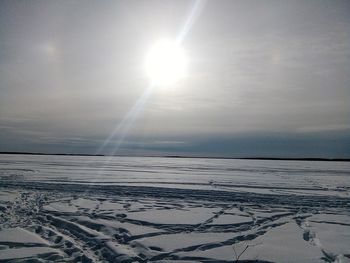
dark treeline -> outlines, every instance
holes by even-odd
[[[350,162],[350,159],[344,158],[301,158],[267,157],[222,157],[200,156],[193,156],[171,155],[115,155],[113,156],[134,157],[152,157],[175,158],[195,158],[218,159],[229,159],[252,160],[274,160],[297,161],[325,161],[346,162]],[[4,154],[33,155],[44,155],[67,156],[107,156],[109,155],[97,154],[93,154],[71,153],[51,153],[31,152],[0,152],[0,154]]]

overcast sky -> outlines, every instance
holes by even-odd
[[[346,157],[350,156],[350,1],[317,0],[285,1],[116,1],[0,1],[0,151],[11,151],[97,153],[109,153],[123,140],[116,153],[141,154],[181,154],[215,156]],[[168,89],[154,90],[134,114],[123,134],[116,133],[105,147],[100,147],[132,109],[149,85],[144,68],[144,60],[148,50],[159,38],[175,39],[184,32],[182,44],[188,58],[187,76]],[[186,21],[190,21],[185,29]]]

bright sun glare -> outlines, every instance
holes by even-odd
[[[154,45],[147,54],[145,62],[145,68],[147,75],[151,80],[153,84],[160,86],[165,86],[173,84],[179,80],[184,77],[187,63],[185,54],[181,46],[175,42],[168,40],[161,40]]]

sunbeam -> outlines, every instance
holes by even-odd
[[[114,150],[108,153],[108,155],[115,155],[120,148],[124,140],[127,136],[129,131],[137,117],[143,109],[144,106],[150,96],[153,89],[156,83],[154,82],[164,82],[164,78],[159,75],[164,72],[162,70],[161,72],[157,71],[157,77],[154,76],[154,67],[150,68],[152,74],[151,83],[134,105],[129,111],[123,119],[116,127],[112,132],[105,140],[95,153],[98,154],[102,153],[105,149],[112,141],[115,142],[114,146]],[[179,45],[181,44],[193,25],[195,21],[198,17],[202,9],[204,8],[205,0],[196,0],[193,5],[181,29],[176,38],[176,44]],[[179,77],[183,72],[181,72],[185,66],[184,63],[185,63],[184,59],[177,59],[176,64],[178,73],[179,76],[167,76],[166,80],[167,80]],[[160,65],[158,63],[156,68],[158,69]],[[179,54],[182,55],[179,50]]]
[[[189,14],[186,19],[183,26],[178,35],[176,39],[177,44],[181,44],[186,36],[187,35],[194,24],[196,20],[199,16],[205,5],[206,1],[207,0],[196,0],[190,10]]]
[[[137,116],[138,116],[140,112],[143,108],[146,102],[150,96],[152,92],[154,86],[152,82],[149,86],[139,98],[130,110],[109,136],[105,140],[103,143],[96,152],[96,154],[101,154],[105,148],[111,141],[116,142],[112,151],[108,152],[108,155],[114,155],[117,151],[121,145]]]

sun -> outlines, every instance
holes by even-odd
[[[183,48],[178,44],[174,41],[164,39],[157,42],[149,51],[146,56],[145,63],[145,70],[147,75],[150,79],[154,85],[161,86],[168,86],[175,83],[181,79],[185,76],[187,64],[187,60]]]

